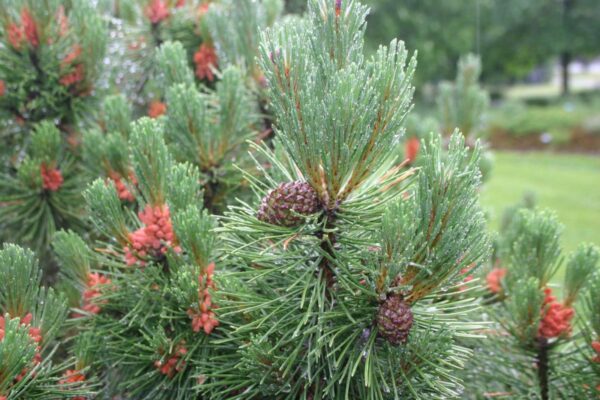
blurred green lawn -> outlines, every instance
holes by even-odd
[[[535,192],[538,206],[552,208],[557,212],[558,217],[565,227],[562,240],[564,254],[575,249],[580,242],[590,242],[600,246],[600,155],[561,154],[540,152],[495,152],[495,161],[491,176],[482,191],[482,200],[484,207],[490,212],[490,228],[497,231],[504,208],[518,202],[526,191]]]

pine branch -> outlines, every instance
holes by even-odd
[[[397,140],[413,92],[409,82],[414,63],[407,64],[407,52],[396,41],[366,62],[362,55],[365,8],[355,2],[330,3],[312,0],[306,20],[292,22],[265,32],[259,61],[265,72],[278,133],[274,152],[265,145],[255,146],[256,158],[269,160],[270,170],[257,161],[262,178],[246,175],[261,207],[244,202],[227,213],[218,232],[224,234],[226,249],[224,260],[238,267],[222,277],[222,288],[218,293],[221,315],[232,326],[231,341],[244,344],[235,355],[227,354],[215,361],[208,388],[211,398],[267,397],[276,399],[341,398],[379,399],[458,396],[463,387],[454,374],[469,353],[455,342],[456,338],[466,336],[480,324],[464,324],[460,317],[473,310],[473,301],[440,302],[441,292],[458,285],[461,268],[481,262],[489,250],[483,214],[477,204],[477,190],[480,180],[477,151],[468,151],[460,134],[452,138],[449,155],[442,154],[439,138],[427,143],[425,163],[407,171],[398,163]],[[421,262],[408,283],[395,278],[416,267],[415,259]]]
[[[538,351],[536,361],[536,365],[538,372],[538,378],[540,387],[541,395],[542,400],[549,400],[549,358],[548,352],[549,352],[547,340],[544,338],[540,338],[538,342]]]
[[[167,190],[167,175],[164,171],[169,171],[172,165],[171,157],[166,148],[162,134],[162,126],[150,119],[146,118],[142,118],[133,125],[130,143],[135,174],[138,180],[138,187],[141,194],[144,198],[146,202],[152,205],[160,205],[165,203],[165,194]]]
[[[102,120],[104,131],[108,133],[118,133],[127,138],[130,131],[130,126],[132,119],[132,111],[129,104],[123,95],[114,95],[112,96],[107,96],[103,102],[103,115]]]
[[[70,397],[92,395],[91,385],[84,381],[73,384],[67,384],[63,377],[66,367],[74,361],[67,358],[62,364],[54,365],[53,361],[57,347],[53,342],[66,317],[66,307],[64,298],[51,289],[40,288],[41,272],[32,252],[6,243],[0,251],[0,395],[9,398],[36,398],[49,400],[61,395]]]
[[[402,269],[395,268],[389,275],[389,279],[400,278],[402,284],[411,288],[407,301],[417,301],[441,285],[446,280],[456,278],[460,270],[476,264],[485,258],[489,251],[489,243],[487,237],[481,233],[485,231],[482,212],[477,203],[477,188],[480,183],[480,174],[478,168],[478,147],[471,152],[464,146],[464,138],[458,134],[454,134],[451,139],[447,155],[442,155],[439,145],[439,138],[424,147],[417,186],[412,196],[392,207],[384,218],[383,240],[385,253],[392,263],[398,262]]]
[[[56,121],[58,126],[71,125],[88,111],[93,99],[90,95],[93,87],[98,82],[99,72],[103,65],[102,60],[106,46],[106,32],[103,20],[98,16],[93,5],[83,2],[77,2],[69,6],[67,15],[64,5],[59,2],[48,4],[36,2],[10,2],[6,4],[5,29],[22,30],[27,26],[27,35],[4,35],[2,39],[3,45],[0,54],[3,82],[6,87],[6,94],[3,98],[3,105],[24,124],[36,123],[48,119]]]
[[[42,254],[48,256],[48,245],[56,229],[65,228],[80,230],[85,227],[83,220],[83,210],[80,205],[81,201],[80,186],[83,182],[77,171],[74,158],[67,153],[59,131],[51,122],[44,122],[35,126],[26,157],[16,164],[16,173],[0,174],[0,222],[4,227],[2,235],[8,240],[34,248]],[[47,266],[51,266],[51,258],[44,256]]]
[[[565,282],[565,304],[570,305],[574,302],[582,288],[584,287],[590,277],[594,272],[597,265],[600,259],[600,254],[599,250],[596,246],[589,244],[581,244],[573,254],[571,254],[569,259],[565,266],[566,267]]]
[[[522,210],[516,217],[506,237],[507,243],[511,243],[510,263],[518,270],[517,276],[524,274],[537,277],[539,281],[540,287],[544,287],[556,272],[562,260],[560,247],[558,243],[562,229],[555,214],[549,210],[537,211]]]
[[[102,237],[90,250],[72,233],[62,233],[56,236],[55,248],[64,264],[65,273],[75,282],[80,294],[71,324],[79,329],[88,348],[87,352],[76,352],[78,370],[89,372],[91,382],[95,375],[104,383],[103,392],[150,399],[197,398],[202,388],[196,388],[195,374],[203,374],[212,356],[228,349],[230,345],[218,346],[212,344],[213,338],[221,339],[226,336],[219,326],[227,321],[216,316],[212,295],[218,289],[213,281],[216,240],[213,236],[214,220],[201,208],[201,189],[198,169],[191,164],[173,164],[162,134],[162,126],[155,121],[143,119],[132,126],[130,138],[131,165],[139,179],[140,192],[128,207],[122,204],[113,185],[97,179],[85,193],[87,205]],[[141,210],[136,217],[130,208]]]
[[[575,307],[578,295],[591,275],[597,260],[597,248],[583,245],[569,258],[566,267],[564,299],[560,301],[553,295],[548,283],[561,264],[559,243],[561,227],[554,214],[548,211],[525,207],[513,213],[501,239],[501,262],[505,269],[501,275],[494,275],[498,268],[488,275],[488,289],[500,296],[485,308],[486,314],[492,317],[494,324],[487,339],[477,344],[476,351],[487,355],[475,360],[470,368],[488,372],[480,378],[472,374],[469,391],[478,394],[493,391],[514,396],[535,396],[543,399],[588,396],[590,374],[589,361],[582,363],[579,357],[582,353],[580,336],[572,333],[572,320],[575,314],[586,310]],[[593,340],[589,335],[585,341],[589,344]],[[582,332],[586,335],[586,325],[584,321]],[[494,376],[494,384],[487,381]]]
[[[177,42],[166,42],[156,50],[156,61],[158,65],[158,69],[163,76],[164,86],[165,90],[176,84],[183,84],[186,86],[192,86],[194,83],[194,79],[191,71],[187,64],[187,55],[181,43]]]
[[[438,96],[438,106],[442,121],[442,130],[445,135],[449,135],[457,128],[471,141],[476,137],[481,129],[482,121],[483,116],[489,106],[489,97],[486,91],[481,88],[478,82],[481,72],[481,62],[479,58],[471,53],[466,56],[461,58],[458,63],[458,68],[455,82],[451,83],[443,83],[440,87],[440,96]]]
[[[324,4],[311,6],[311,27],[288,24],[265,33],[259,61],[269,85],[269,92],[278,130],[282,135],[282,143],[306,179],[317,192],[322,202],[330,209],[339,201],[343,201],[366,180],[368,171],[389,157],[389,150],[409,108],[412,90],[409,83],[415,66],[414,58],[406,67],[407,53],[401,43],[392,42],[389,51],[383,47],[371,60],[363,61],[359,37],[363,34],[365,9],[351,1],[345,14],[339,16],[330,8],[326,9]],[[332,108],[323,113],[323,103]],[[347,27],[343,30],[336,29],[338,23]],[[398,93],[394,98],[390,93]],[[371,112],[374,107],[378,112]]]
[[[259,78],[260,71],[256,63],[261,32],[266,28],[274,23],[283,10],[283,2],[278,0],[272,1],[261,0],[256,2],[245,0],[225,0],[213,4],[208,11],[205,22],[212,38],[216,44],[220,60],[223,65],[238,65],[247,70],[249,75],[255,79]]]
[[[165,129],[170,146],[177,160],[193,163],[198,166],[204,177],[204,205],[215,214],[223,208],[223,195],[230,189],[232,178],[227,166],[232,158],[241,163],[245,160],[241,159],[242,144],[252,136],[258,119],[254,110],[255,106],[248,90],[245,86],[244,77],[239,69],[227,66],[223,71],[214,90],[199,91],[193,84],[176,83],[167,89],[167,98],[168,109]],[[183,48],[176,51],[167,59],[166,54],[175,49],[177,45],[166,44],[157,57],[164,60],[163,67],[173,67],[169,74],[180,76],[171,79],[172,83],[185,80],[182,76],[192,75],[185,63]]]

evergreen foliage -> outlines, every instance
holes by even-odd
[[[74,324],[80,334],[88,338],[92,371],[105,383],[104,393],[140,399],[198,399],[197,383],[202,381],[213,360],[223,349],[208,339],[221,337],[220,320],[216,319],[211,296],[216,287],[212,278],[215,268],[216,242],[213,236],[214,220],[202,207],[202,194],[199,171],[190,164],[175,164],[164,142],[161,123],[145,118],[133,124],[129,145],[133,170],[138,182],[133,190],[135,202],[125,207],[113,185],[108,185],[102,180],[96,180],[84,194],[90,215],[102,237],[92,248],[73,232],[61,232],[56,238],[54,247],[62,264],[64,285],[72,287],[80,295],[73,300]]]
[[[67,313],[64,298],[53,290],[40,287],[41,273],[33,253],[14,245],[5,244],[0,251],[0,399],[6,400],[21,399],[34,399],[81,398],[92,393],[90,383],[84,379],[77,380],[69,379],[75,375],[84,377],[85,370],[67,370],[75,360],[69,359],[57,364],[52,363],[58,346],[56,338],[59,334]]]
[[[238,352],[214,360],[211,379],[202,386],[209,389],[210,398],[334,399],[441,398],[459,396],[463,387],[452,371],[463,364],[468,352],[456,340],[478,326],[474,323],[461,323],[458,316],[470,308],[471,300],[438,302],[443,292],[459,283],[461,268],[482,262],[489,249],[482,212],[478,209],[476,191],[480,181],[478,148],[468,151],[460,134],[453,135],[447,155],[442,152],[438,137],[427,143],[418,170],[402,171],[391,148],[398,145],[398,134],[409,108],[412,91],[410,80],[416,63],[396,40],[367,60],[362,54],[366,8],[357,2],[310,1],[306,22],[285,24],[265,32],[259,62],[266,75],[279,145],[274,153],[265,147],[258,147],[273,167],[262,179],[251,179],[258,201],[281,182],[304,181],[315,191],[320,205],[314,214],[304,215],[304,223],[290,227],[273,220],[270,224],[259,219],[256,206],[244,203],[227,214],[221,231],[226,235],[227,261],[241,270],[220,276],[218,315],[232,321],[231,339],[242,344]],[[406,343],[393,341],[382,333],[398,322],[406,329]],[[393,306],[391,298],[401,305],[383,328],[376,316]],[[284,196],[278,199],[282,205],[293,200]]]
[[[488,275],[487,281],[490,297],[485,312],[492,318],[493,324],[488,330],[487,339],[479,341],[472,363],[465,371],[466,381],[470,383],[466,391],[472,399],[478,396],[489,396],[493,393],[505,396],[541,398],[587,398],[591,395],[590,382],[586,382],[587,388],[577,386],[580,382],[579,378],[588,375],[589,380],[590,362],[585,368],[581,368],[581,361],[575,360],[574,352],[584,344],[574,327],[574,322],[579,319],[585,328],[591,325],[590,316],[585,314],[580,318],[576,302],[583,287],[598,269],[599,251],[597,247],[583,244],[563,263],[559,241],[562,228],[554,214],[546,210],[524,208],[515,213],[500,242],[499,263]],[[562,263],[566,269],[561,302],[554,296],[550,281]],[[586,345],[591,346],[592,336],[588,336]],[[588,373],[575,373],[577,367]],[[578,396],[587,390],[585,397]]]
[[[438,108],[441,120],[440,127],[445,136],[449,135],[457,128],[464,134],[469,143],[473,143],[477,138],[481,138],[485,122],[485,115],[489,107],[489,97],[487,92],[480,86],[479,81],[481,70],[481,62],[479,57],[469,53],[458,61],[456,78],[454,82],[442,82],[439,87],[439,95],[437,99]],[[494,163],[490,151],[482,151],[480,162],[480,168],[484,180],[488,179]]]
[[[16,145],[25,145],[28,141],[28,132],[32,125],[47,119],[53,121],[65,131],[72,134],[73,124],[90,112],[102,68],[107,36],[104,22],[95,12],[93,7],[88,1],[59,1],[3,0],[0,4],[0,78],[2,89],[0,95],[0,117],[9,150]]]
[[[56,230],[68,227],[81,230],[84,226],[81,194],[80,189],[82,185],[73,156],[66,149],[59,130],[50,121],[44,121],[34,127],[28,152],[15,166],[16,172],[8,171],[0,175],[0,224],[3,228],[0,237],[3,241],[10,241],[29,246],[37,251],[45,259],[48,255],[48,246],[53,234]]]
[[[584,295],[583,302],[583,318],[581,318],[581,327],[583,338],[583,342],[578,348],[578,352],[575,356],[575,361],[569,377],[570,391],[574,397],[583,397],[596,395],[600,395],[600,317],[597,311],[600,307],[600,274],[597,269],[595,273],[591,278]],[[597,263],[599,256],[597,250],[590,258],[595,257]]]
[[[355,0],[308,0],[304,16],[281,16],[297,2],[277,0],[68,0],[0,0],[0,158],[0,242],[16,242],[0,248],[0,400],[35,399],[175,399],[368,400],[475,398],[596,398],[600,393],[600,249],[587,243],[565,258],[560,249],[561,226],[551,211],[537,209],[530,197],[506,212],[499,237],[491,244],[478,196],[490,163],[480,139],[489,99],[478,82],[482,63],[473,54],[460,59],[455,82],[441,84],[438,102],[440,121],[411,114],[416,60],[398,39],[365,56],[367,7]],[[561,289],[551,283],[560,269],[567,271]],[[478,280],[492,250],[492,270]]]
[[[51,282],[53,273],[53,261],[48,252],[48,245],[53,234],[57,229],[66,228],[81,230],[85,227],[82,221],[81,192],[86,180],[80,173],[78,150],[81,129],[93,119],[94,107],[102,90],[103,59],[107,42],[106,22],[97,14],[95,6],[86,1],[51,1],[7,0],[0,3],[0,138],[1,142],[0,197],[0,239],[25,245],[37,251],[47,273],[45,279]]]
[[[489,102],[488,94],[479,85],[479,80],[481,72],[481,63],[479,57],[469,54],[458,61],[458,69],[455,82],[451,83],[447,82],[443,82],[440,86],[440,94],[438,98],[438,107],[440,112],[442,131],[447,135],[451,134],[454,129],[458,128],[463,132],[465,136],[472,139],[480,136],[484,114],[488,108]]]
[[[283,10],[283,2],[279,0],[262,0],[258,1],[244,0],[221,0],[209,9],[206,19],[206,24],[213,40],[217,45],[217,52],[221,61],[226,65],[236,65],[244,67],[250,75],[259,81],[262,79],[261,72],[256,63],[258,55],[261,32],[266,28],[273,25]]]
[[[255,136],[259,121],[256,102],[247,86],[241,70],[233,66],[227,67],[219,74],[220,78],[213,89],[202,90],[197,88],[193,81],[191,71],[184,62],[185,53],[183,47],[178,43],[167,42],[157,52],[157,62],[162,68],[165,77],[167,113],[164,121],[165,137],[176,160],[182,162],[188,162],[198,167],[202,175],[205,207],[213,213],[222,211],[231,192],[238,188],[242,180],[240,172],[232,166],[234,159],[238,166],[244,168],[248,163],[244,163],[246,150],[245,141]]]

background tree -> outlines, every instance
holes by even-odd
[[[368,3],[373,7],[367,34],[372,47],[393,37],[402,37],[408,48],[418,49],[421,63],[417,76],[420,81],[434,81],[451,78],[453,66],[461,55],[470,52],[477,52],[483,59],[483,77],[486,82],[506,82],[525,77],[532,69],[559,58],[563,67],[563,91],[568,92],[568,77],[566,65],[575,58],[596,56],[600,51],[597,39],[599,34],[597,21],[600,16],[600,11],[595,0],[510,0],[506,1],[486,0],[453,0],[440,2],[433,0],[418,1],[414,0],[374,0]]]
[[[528,1],[492,2],[486,7],[490,10],[482,13],[482,26],[495,25],[494,31],[487,34],[483,30],[481,43],[484,72],[486,77],[521,78],[536,66],[558,58],[560,62],[563,95],[570,91],[568,65],[576,58],[596,57],[600,50],[600,46],[596,39],[600,33],[600,28],[596,22],[600,16],[600,10],[594,0],[561,0],[557,2],[542,0],[526,0]]]
[[[468,143],[472,146],[477,139],[481,139],[485,130],[486,115],[489,111],[489,95],[481,86],[479,82],[481,71],[481,63],[479,57],[472,54],[467,54],[459,59],[455,81],[444,81],[440,83],[437,98],[437,116],[414,113],[407,119],[407,138],[405,144],[404,156],[410,163],[414,162],[418,155],[420,146],[420,140],[427,137],[431,132],[441,131],[444,136],[448,137],[458,128],[465,136]],[[480,164],[483,180],[488,179],[493,165],[493,159],[490,151],[486,150],[481,154]]]
[[[483,133],[485,129],[485,121],[486,115],[489,111],[489,95],[481,86],[479,82],[481,71],[481,63],[480,58],[472,54],[468,54],[459,59],[456,77],[453,82],[442,82],[439,87],[439,93],[437,97],[438,112],[441,120],[440,127],[444,135],[449,136],[456,128],[461,131],[471,145],[478,139],[483,140]],[[493,165],[493,157],[491,152],[487,149],[482,152],[480,167],[484,181],[489,178]]]
[[[286,13],[297,14],[302,14],[306,9],[306,1],[302,0],[285,0],[285,11]]]
[[[373,8],[369,17],[369,25],[367,31],[368,44],[371,49],[376,49],[379,43],[385,43],[395,37],[401,38],[409,49],[418,50],[419,58],[419,68],[416,74],[416,81],[421,83],[443,79],[451,79],[456,63],[461,55],[477,50],[475,46],[476,32],[476,19],[475,0],[460,1],[412,0],[395,1],[391,0],[373,0],[365,2]]]
[[[453,82],[443,82],[440,86],[438,100],[438,110],[440,114],[442,132],[446,135],[450,135],[457,127],[471,142],[480,136],[484,121],[484,116],[489,106],[489,97],[487,93],[479,84],[479,79],[481,72],[481,62],[479,58],[471,53],[459,59],[456,77]]]

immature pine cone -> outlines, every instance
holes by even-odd
[[[271,224],[290,227],[299,225],[302,221],[302,217],[294,214],[308,215],[317,212],[319,204],[316,193],[309,183],[298,181],[279,184],[281,185],[272,190],[263,198],[257,214],[258,219]]]
[[[413,324],[413,315],[409,305],[403,299],[401,295],[397,294],[391,294],[379,307],[377,317],[377,322],[379,335],[395,346],[406,342],[411,328]]]

